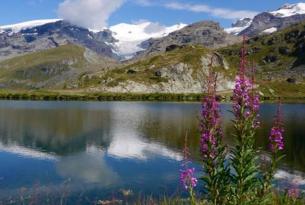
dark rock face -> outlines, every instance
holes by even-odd
[[[169,51],[182,46],[187,45],[201,45],[210,48],[217,48],[233,44],[239,42],[241,38],[226,33],[220,26],[219,23],[214,22],[210,21],[203,21],[201,22],[195,23],[187,26],[180,30],[171,33],[167,36],[162,38],[156,39],[150,39],[145,41],[141,44],[142,48],[146,49],[145,51],[140,53],[140,55],[146,55],[151,53],[158,52]]]
[[[279,29],[277,30],[281,30],[290,26],[297,23],[301,22],[305,20],[305,14],[295,15],[287,17],[279,17],[275,16],[270,13],[266,12],[263,12],[254,17],[254,18],[250,26],[238,34],[241,35],[246,35],[250,37],[252,37],[261,34],[264,30],[269,29],[273,27]]]
[[[24,29],[17,33],[13,33],[12,31],[8,30],[0,34],[0,60],[3,59],[16,56],[17,55],[29,52],[33,52],[52,48],[71,43],[82,46],[91,50],[103,56],[106,56],[112,58],[118,58],[118,56],[112,52],[112,47],[107,44],[113,42],[114,40],[110,31],[106,30],[101,32],[95,33],[92,32],[87,29],[76,26],[65,21],[58,21],[56,22],[47,24],[31,28]]]
[[[173,45],[175,44],[168,46],[166,48],[166,52],[169,52],[174,50],[177,49],[183,48],[185,46]]]
[[[100,32],[94,34],[96,40],[109,43],[114,43],[118,41],[113,37],[112,33],[113,32],[108,29],[107,29],[105,30],[104,30]]]

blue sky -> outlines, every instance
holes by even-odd
[[[63,17],[70,19],[76,18],[75,22],[80,21],[80,24],[86,26],[88,22],[97,21],[98,26],[108,26],[123,22],[136,22],[142,20],[147,20],[166,25],[170,25],[181,22],[184,23],[190,23],[202,20],[214,20],[220,22],[222,26],[227,27],[239,16],[245,14],[252,15],[256,12],[274,10],[286,3],[296,3],[302,1],[288,0],[202,0],[8,0],[0,2],[0,25],[10,24],[30,20]],[[75,4],[79,4],[83,1],[95,7],[94,2],[98,2],[105,5],[100,5],[93,13],[90,5],[86,9],[81,6],[78,10]],[[60,4],[62,9],[59,11]],[[88,19],[86,23],[85,19]]]

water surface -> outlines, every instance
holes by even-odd
[[[200,170],[198,162],[198,122],[200,103],[162,103],[140,102],[50,102],[12,101],[0,101],[0,201],[16,200],[29,195],[38,198],[42,196],[65,198],[67,204],[89,204],[100,199],[122,198],[123,190],[132,190],[134,194],[161,196],[165,194],[179,194],[181,190],[179,186],[179,170],[182,157],[181,150],[183,146],[185,135],[188,135],[195,166]],[[305,189],[305,124],[305,104],[285,104],[283,106],[285,126],[286,150],[286,157],[281,165],[281,169],[277,174],[277,186],[283,189],[288,188],[290,182],[294,180],[300,188]],[[261,109],[262,126],[259,131],[257,147],[266,149],[268,145],[268,135],[272,119],[276,109],[276,105],[270,104],[264,104]],[[230,144],[234,141],[230,135],[232,131],[230,108],[230,104],[223,104],[224,127],[226,135],[225,142]]]

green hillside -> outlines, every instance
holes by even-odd
[[[81,74],[92,72],[100,69],[107,65],[107,61],[101,57],[97,57],[92,54],[86,54],[85,48],[71,44],[70,44],[47,50],[32,53],[10,59],[0,62],[0,83],[9,88],[31,89],[50,88],[63,88],[63,86],[72,86],[77,87],[77,80]]]
[[[267,95],[296,96],[305,96],[305,21],[304,23],[298,24],[281,31],[268,35],[264,35],[252,38],[247,40],[246,47],[248,51],[248,59],[250,67],[252,63],[255,65],[256,74],[256,78],[261,86],[261,90]],[[232,68],[238,67],[239,61],[239,53],[241,48],[241,44],[236,45],[223,48],[218,50],[227,60]]]

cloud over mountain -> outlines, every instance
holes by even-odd
[[[77,25],[88,28],[93,29],[99,30],[107,26],[107,22],[112,13],[116,11],[124,2],[124,0],[66,0],[60,4],[57,11],[59,17]]]

